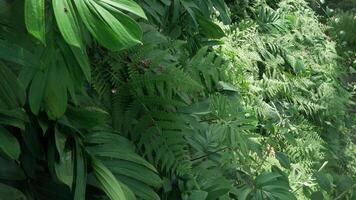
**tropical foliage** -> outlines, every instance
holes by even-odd
[[[355,118],[352,99],[352,82],[343,80],[348,69],[345,62],[339,60],[339,46],[324,33],[328,30],[336,31],[355,24],[349,21],[329,29],[317,21],[317,17],[304,0],[143,0],[0,0],[0,200],[75,199],[147,200],[164,199],[171,200],[280,199],[356,199]],[[347,39],[354,38],[348,32]]]

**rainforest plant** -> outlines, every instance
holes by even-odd
[[[343,70],[339,65],[334,43],[325,35],[313,12],[303,0],[292,1],[288,0],[277,1],[169,0],[0,0],[0,199],[10,200],[29,199],[103,199],[120,200],[143,199],[147,200],[162,199],[202,200],[229,199],[350,199],[355,197],[355,164],[352,159],[355,146],[351,137],[352,123],[345,123],[350,95],[340,80]]]

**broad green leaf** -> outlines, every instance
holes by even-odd
[[[6,154],[9,158],[16,160],[18,159],[21,151],[19,142],[18,141],[13,135],[4,128],[0,126],[0,150]]]
[[[151,170],[141,165],[134,163],[122,160],[114,159],[116,160],[103,160],[103,164],[110,169],[111,172],[116,175],[119,174],[132,178],[142,182],[148,185],[158,188],[162,185],[162,181],[158,175],[158,174]],[[136,172],[141,172],[139,173]]]
[[[86,148],[91,154],[99,157],[103,157],[114,158],[129,161],[146,167],[151,170],[156,171],[156,169],[149,163],[141,157],[135,153],[130,150],[121,148],[119,144],[107,144],[105,145],[88,146]]]
[[[35,58],[36,58],[36,56],[24,48],[20,46],[9,42],[4,40],[0,40],[0,58],[4,59],[4,60],[8,61],[24,66],[35,66],[37,62]]]
[[[127,199],[123,190],[122,186],[111,172],[98,160],[94,158],[92,158],[92,165],[94,172],[94,173],[101,188],[107,195],[111,200],[125,200]]]
[[[226,4],[225,4],[224,0],[212,0],[212,4],[213,3],[215,8],[218,10],[220,15],[218,16],[220,17],[224,24],[229,24],[231,23],[231,19],[228,12],[229,12]]]
[[[188,200],[205,200],[207,198],[208,194],[208,192],[204,191],[197,190],[193,190],[192,192],[191,190],[191,193],[188,198]]]
[[[25,180],[26,178],[24,171],[21,168],[17,163],[16,165],[16,161],[12,160],[5,159],[0,156],[0,179],[4,180],[17,181]]]
[[[85,159],[82,149],[79,143],[77,137],[75,140],[75,160],[76,164],[75,165],[75,169],[74,196],[74,200],[84,200],[86,199],[85,196],[87,177],[87,173]]]
[[[18,80],[14,73],[7,67],[1,62],[0,63],[0,109],[2,108],[9,109],[13,109],[21,107],[24,105],[26,96],[25,91],[22,85]]]
[[[138,181],[134,179],[128,178],[127,176],[123,175],[115,174],[115,177],[117,177],[117,179],[121,181],[131,189],[135,194],[137,196],[143,199],[148,200],[160,200],[160,197],[156,194],[154,190],[147,185],[142,182]],[[139,174],[141,174],[140,172]]]
[[[72,187],[74,176],[74,163],[72,151],[65,151],[67,152],[63,152],[60,156],[59,162],[58,163],[56,162],[54,166],[57,177],[61,182],[65,184],[70,188]]]
[[[67,43],[74,46],[79,48],[83,48],[82,40],[81,38],[81,34],[75,11],[73,7],[72,2],[71,0],[53,0],[52,3],[54,12],[58,26],[59,29],[63,37]]]
[[[55,142],[57,150],[60,156],[62,156],[64,154],[66,142],[67,142],[67,136],[61,132],[59,131],[57,127],[55,127]]]
[[[74,0],[81,18],[84,24],[89,31],[98,41],[102,45],[110,50],[114,51],[118,51],[132,46],[141,42],[139,40],[141,37],[142,31],[137,23],[125,14],[120,14],[120,19],[115,18],[112,14],[94,1],[82,0]]]
[[[324,198],[323,194],[321,193],[323,192],[317,191],[313,193],[311,197],[311,200],[323,200]]]
[[[218,89],[220,90],[234,92],[238,92],[237,88],[231,84],[226,82],[220,81],[218,83]]]
[[[45,102],[47,110],[46,110],[48,115],[50,119],[57,119],[61,117],[65,113],[67,106],[67,88],[68,72],[62,57],[59,53],[57,53],[53,63],[49,67],[48,71],[47,84],[45,94]]]
[[[40,108],[42,104],[46,86],[47,78],[47,73],[41,72],[43,71],[38,71],[35,75],[31,83],[30,89],[28,94],[29,100],[29,105],[32,112],[33,113],[36,115],[38,115]]]
[[[77,128],[92,128],[96,126],[102,125],[105,123],[105,119],[108,117],[108,113],[103,110],[100,109],[95,107],[89,107],[77,108],[69,107],[66,113],[66,115],[70,123]]]
[[[330,174],[320,173],[320,172],[316,174],[316,179],[320,187],[326,191],[330,191],[332,188],[333,178]]]
[[[13,126],[19,128],[23,130],[25,129],[25,122],[27,122],[29,121],[27,116],[24,110],[19,108],[17,109],[8,110],[0,109],[0,125],[8,125]]]
[[[251,193],[252,190],[253,189],[247,186],[242,187],[244,188],[239,189],[238,198],[240,200],[246,200],[250,193]]]
[[[0,200],[25,200],[27,199],[23,193],[19,190],[13,187],[11,187],[2,183],[0,183]]]
[[[270,172],[269,173],[265,173],[260,175],[256,178],[256,181],[258,185],[262,185],[275,180],[280,177],[282,177],[282,175],[278,173]]]
[[[91,80],[91,70],[89,62],[88,56],[84,49],[80,49],[75,47],[71,47],[71,49],[78,63],[81,68],[81,69],[85,76],[86,80],[90,82]]]
[[[22,141],[25,143],[29,153],[31,153],[31,155],[39,159],[43,159],[44,153],[42,152],[44,152],[43,148],[41,144],[40,137],[42,134],[37,127],[30,123],[26,123],[26,127],[22,132],[21,130],[22,136]]]
[[[99,0],[100,3],[104,3],[112,6],[113,7],[127,11],[132,13],[142,18],[147,19],[147,18],[144,12],[140,6],[133,0]]]
[[[275,155],[282,167],[286,168],[287,169],[291,168],[290,167],[290,161],[287,155],[281,152],[276,152],[276,154]]]
[[[38,39],[44,44],[45,44],[45,0],[25,0],[25,21],[26,27],[29,33],[33,35],[34,37]]]
[[[202,16],[198,15],[197,16],[197,21],[201,29],[203,34],[207,36],[209,38],[217,39],[225,36],[225,34],[223,30],[216,24],[208,19]]]

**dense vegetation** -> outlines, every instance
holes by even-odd
[[[331,15],[317,16],[312,8],[320,15],[325,15],[327,9],[338,6],[328,2],[328,8],[316,1],[288,0],[82,0],[0,0],[0,200],[95,199],[127,200],[136,199],[152,200],[159,199],[175,200],[276,199],[282,200],[295,199],[356,199],[356,189],[356,119],[354,103],[355,37],[351,29],[356,27],[356,21],[351,9]]]

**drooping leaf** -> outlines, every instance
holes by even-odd
[[[23,193],[19,190],[13,187],[11,187],[2,183],[0,183],[0,199],[13,200],[25,200],[27,199]]]
[[[8,131],[4,128],[0,126],[0,151],[4,152],[9,158],[16,160],[18,159],[21,151],[20,149],[20,145],[17,139]]]
[[[38,72],[37,72],[32,81],[29,92],[29,105],[32,112],[36,115],[39,113],[41,105],[42,104],[46,86],[47,78],[47,73],[45,73],[40,71]]]
[[[83,154],[83,151],[78,141],[78,139],[76,139],[75,142],[75,173],[74,192],[74,200],[84,200],[86,199],[85,196],[87,177],[87,172],[86,167],[85,158]]]
[[[289,159],[287,155],[281,152],[276,152],[276,157],[281,165],[283,167],[289,169],[290,167],[290,163]]]
[[[197,21],[199,25],[199,27],[202,29],[202,33],[206,35],[208,38],[212,38],[216,39],[225,36],[225,34],[223,30],[216,24],[208,19],[205,18],[205,17],[198,15],[197,16]]]
[[[0,179],[4,180],[17,181],[25,180],[26,178],[24,171],[21,168],[14,160],[11,160],[5,159],[0,156]]]
[[[102,45],[107,48],[113,51],[118,51],[132,46],[141,42],[139,40],[142,33],[141,29],[137,23],[129,17],[124,14],[120,14],[120,19],[115,18],[110,12],[97,3],[93,1],[83,0],[74,0],[81,18],[84,23],[86,27],[90,32],[98,41]]]
[[[29,32],[30,33],[44,44],[45,44],[45,0],[25,0],[25,21],[26,27]]]
[[[68,72],[66,67],[60,54],[56,53],[57,58],[54,58],[54,61],[50,67],[49,65],[47,80],[47,84],[45,92],[45,101],[46,109],[48,116],[52,119],[57,119],[61,117],[65,112],[67,108],[67,96]]]
[[[81,38],[81,34],[75,11],[71,0],[53,0],[52,3],[54,12],[58,26],[59,29],[63,37],[67,43],[74,46],[79,48],[83,48],[82,40]]]
[[[54,166],[57,177],[61,182],[65,184],[70,188],[72,188],[73,181],[74,177],[74,162],[73,155],[72,151],[68,151],[64,152],[60,155],[59,162],[56,162]]]
[[[26,96],[25,91],[22,85],[18,80],[14,73],[7,67],[1,62],[0,63],[0,109],[12,109],[21,107],[24,105]]]
[[[92,158],[92,166],[96,177],[99,184],[101,188],[108,196],[111,200],[125,200],[127,199],[123,190],[122,186],[111,172],[98,160],[94,158]]]
[[[147,19],[147,18],[143,10],[142,9],[135,1],[131,0],[102,0],[98,1],[112,6],[118,9],[121,9],[127,11],[136,15],[142,18]]]

